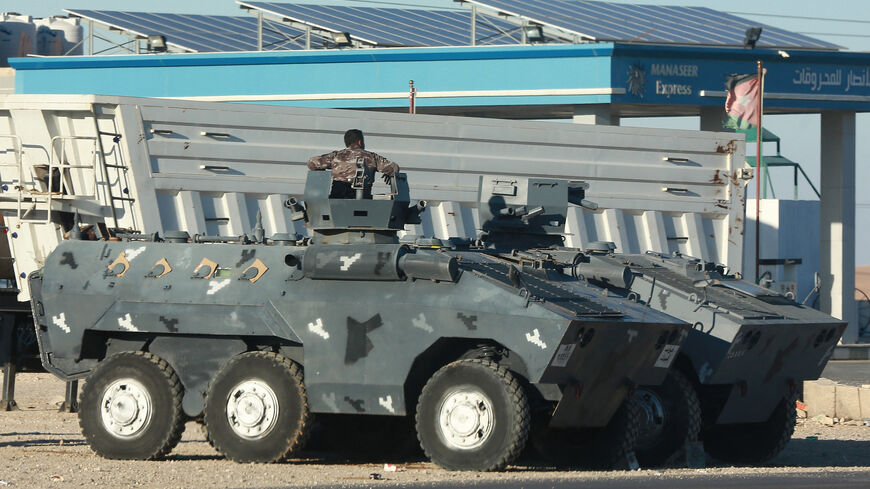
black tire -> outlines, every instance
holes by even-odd
[[[199,427],[201,433],[207,443],[214,449],[214,444],[209,435],[207,426],[205,424],[204,419],[201,417],[196,420]]]
[[[118,459],[153,460],[168,454],[178,443],[184,430],[186,418],[181,407],[183,389],[180,380],[169,364],[153,354],[138,351],[117,353],[100,362],[88,378],[82,389],[79,404],[79,419],[82,432],[94,452],[105,458]]]
[[[670,370],[663,383],[658,386],[644,386],[637,389],[634,395],[640,409],[640,421],[637,444],[635,451],[639,464],[643,467],[652,467],[664,465],[684,465],[686,444],[698,440],[701,427],[701,411],[699,399],[694,387],[684,374],[677,370]]]
[[[209,440],[215,448],[227,458],[237,462],[274,463],[285,459],[301,449],[308,437],[311,425],[309,408],[301,370],[297,364],[282,356],[269,352],[250,352],[236,356],[224,365],[209,385],[204,408],[204,418]],[[249,407],[245,412],[229,406],[232,399]],[[247,419],[240,418],[239,414],[248,415]]]
[[[523,449],[528,438],[530,419],[528,399],[524,390],[510,371],[488,360],[478,359],[467,359],[451,363],[438,370],[424,386],[417,405],[416,426],[418,439],[427,457],[439,466],[449,470],[466,470],[491,471],[503,469],[517,457]],[[449,425],[444,427],[442,416]]]
[[[771,414],[767,421],[759,423],[725,424],[719,424],[705,427],[701,435],[706,452],[715,459],[731,464],[756,465],[765,463],[780,453],[785,447],[793,435],[796,423],[796,411],[794,397],[784,397]]]
[[[635,399],[630,395],[614,414],[607,426],[600,428],[547,428],[542,420],[538,432],[534,434],[534,446],[539,455],[544,458],[544,462],[562,468],[579,468],[600,470],[621,469],[630,469],[629,456],[633,454],[636,445],[640,415],[640,408]]]

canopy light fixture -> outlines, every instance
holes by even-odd
[[[351,35],[347,32],[334,32],[330,34],[336,47],[347,47],[352,46],[352,39]]]
[[[528,42],[532,43],[537,42],[542,42],[544,39],[543,27],[539,25],[524,25],[523,28],[524,36]]]
[[[756,46],[756,44],[760,38],[762,31],[762,27],[751,27],[746,30],[744,42],[744,46],[753,50]]]
[[[147,40],[148,46],[148,50],[151,52],[166,52],[168,48],[167,47],[166,40],[165,36],[161,35],[149,35]]]

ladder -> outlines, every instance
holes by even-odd
[[[112,191],[113,184],[110,180],[109,169],[116,169],[120,172],[123,171],[126,179],[126,173],[129,169],[127,165],[119,164],[111,164],[107,162],[106,155],[102,141],[102,136],[111,136],[114,143],[117,144],[120,140],[122,136],[120,134],[102,131],[99,130],[99,120],[95,111],[92,111],[96,130],[98,135],[96,139],[99,158],[105,182],[106,194],[115,229],[119,228],[119,224],[115,204],[116,201],[134,203],[136,198],[125,196],[114,195]],[[119,186],[121,184],[119,175]]]
[[[14,161],[11,163],[0,163],[0,169],[5,168],[12,168],[15,172],[15,177],[11,178],[8,184],[2,184],[2,192],[7,192],[11,188],[15,191],[17,203],[16,206],[17,210],[17,217],[21,219],[22,196],[23,182],[21,177],[22,173],[22,144],[21,139],[18,135],[0,134],[0,139],[4,140],[9,139],[13,141]],[[0,170],[0,176],[5,177],[5,171]]]

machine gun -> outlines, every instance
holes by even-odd
[[[481,239],[487,248],[496,249],[508,247],[543,248],[562,245],[564,241],[564,229],[569,205],[573,204],[593,209],[598,207],[584,198],[588,186],[586,182],[539,178],[528,178],[493,176],[482,176],[479,190],[478,211],[482,230]]]

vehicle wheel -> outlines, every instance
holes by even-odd
[[[79,418],[82,431],[91,448],[100,456],[111,459],[128,459],[149,460],[158,458],[170,452],[178,443],[184,430],[186,418],[181,407],[183,388],[177,375],[167,362],[152,354],[144,352],[122,352],[111,356],[100,363],[89,376],[81,392],[79,403]]]
[[[687,443],[697,441],[701,426],[701,412],[699,399],[693,385],[682,373],[676,370],[670,370],[663,383],[658,386],[644,386],[637,389],[634,395],[640,409],[640,423],[638,429],[638,439],[635,451],[639,464],[643,467],[650,467],[671,464],[683,465],[679,459],[684,454]]]
[[[520,454],[528,438],[530,417],[527,396],[517,379],[506,369],[489,360],[468,359],[454,362],[443,367],[432,376],[423,388],[418,403],[416,417],[416,428],[419,441],[427,457],[440,466],[449,470],[467,470],[490,471],[502,469]]]
[[[545,458],[545,462],[561,467],[578,467],[601,470],[629,468],[628,456],[633,453],[636,446],[640,416],[640,407],[633,397],[629,396],[614,414],[607,426],[600,428],[550,428],[543,425],[534,437],[534,445],[538,453]]]
[[[236,356],[224,365],[209,385],[204,408],[204,418],[209,440],[217,450],[229,459],[238,462],[250,462],[269,463],[280,461],[301,449],[308,436],[311,424],[308,404],[301,369],[291,360],[271,352],[250,352]]]
[[[796,423],[796,411],[794,399],[789,396],[782,399],[770,416],[767,421],[759,423],[725,424],[719,424],[707,427],[703,430],[701,435],[705,450],[710,456],[724,462],[735,464],[761,464],[773,458],[783,450],[793,435]]]

